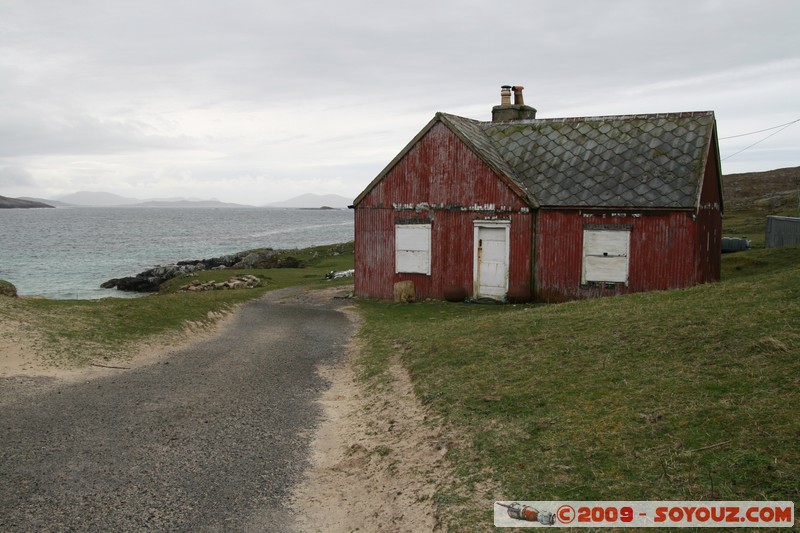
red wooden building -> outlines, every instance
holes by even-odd
[[[493,120],[486,123],[439,112],[355,200],[355,292],[362,297],[391,298],[396,281],[412,280],[418,298],[440,298],[459,287],[470,296],[503,299],[554,301],[684,287],[720,279],[722,184],[714,112],[699,112],[555,119],[535,119],[536,110],[522,103],[522,88],[514,87],[515,101],[511,104],[510,87],[503,87],[501,105],[493,107]]]

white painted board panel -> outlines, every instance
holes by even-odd
[[[430,274],[431,268],[431,225],[397,225],[395,227],[396,273],[417,273]]]
[[[624,230],[584,230],[584,257],[582,282],[615,282],[626,283],[628,279],[628,260],[630,237],[630,231]]]
[[[430,226],[424,225],[397,225],[395,234],[396,238],[396,249],[407,251],[426,251],[430,249]]]

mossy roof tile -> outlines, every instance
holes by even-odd
[[[556,119],[538,119],[510,122],[482,122],[446,114],[439,115],[465,139],[482,158],[515,182],[540,206],[675,208],[689,209],[695,207],[714,126],[714,112],[683,113]]]

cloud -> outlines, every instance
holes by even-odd
[[[757,130],[800,117],[795,98],[800,86],[800,34],[795,30],[800,4],[790,0],[776,0],[765,5],[743,0],[678,0],[657,5],[641,1],[545,3],[516,0],[495,3],[472,0],[413,1],[378,5],[364,0],[269,2],[257,0],[144,0],[137,2],[10,0],[0,4],[0,100],[11,104],[0,107],[0,164],[28,169],[35,183],[52,191],[92,186],[124,194],[144,184],[155,191],[193,188],[223,200],[262,204],[299,187],[329,186],[345,196],[358,192],[439,110],[485,120],[498,100],[499,84],[525,84],[527,102],[538,108],[541,117],[715,109],[721,134]],[[732,159],[729,169],[800,162],[800,126]],[[722,149],[731,153],[742,145],[728,142]],[[269,195],[261,203],[253,194]]]
[[[196,144],[184,134],[177,132],[173,135],[164,135],[144,118],[134,119],[110,116],[101,117],[62,109],[34,109],[18,108],[0,110],[0,157],[11,157],[41,155],[68,154],[79,155],[92,154],[96,155],[153,150],[195,149]]]
[[[34,186],[35,182],[30,173],[26,169],[16,166],[7,166],[3,167],[0,167],[0,187],[4,189],[9,188]]]

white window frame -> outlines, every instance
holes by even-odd
[[[413,273],[431,275],[431,224],[395,224],[395,273]]]
[[[617,228],[612,227],[596,228],[583,228],[582,273],[581,282],[584,286],[589,283],[623,283],[627,286],[629,279],[629,263],[631,227],[627,226],[621,226]]]

